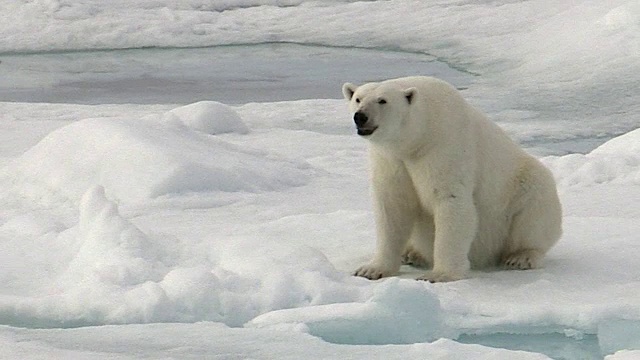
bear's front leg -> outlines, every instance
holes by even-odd
[[[435,232],[433,269],[417,279],[432,282],[445,282],[463,279],[470,267],[468,256],[471,245],[476,236],[478,224],[478,218],[471,194],[467,197],[451,194],[447,199],[438,203],[434,212]]]
[[[372,163],[372,178],[373,200],[377,238],[377,247],[375,256],[369,263],[357,269],[353,274],[373,280],[395,275],[400,268],[403,254],[409,240],[416,218],[420,212],[418,198],[413,187],[407,171],[401,163],[389,160],[381,156],[374,156]]]
[[[411,233],[413,216],[400,209],[390,210],[387,206],[381,211],[377,211],[376,221],[377,233],[377,247],[375,256],[369,263],[358,268],[354,273],[355,276],[359,276],[374,280],[390,276],[396,275],[402,263],[402,256],[408,242]]]

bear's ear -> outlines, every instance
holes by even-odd
[[[415,95],[417,91],[418,90],[414,87],[404,90],[405,99],[406,98],[409,104],[411,104]]]
[[[342,87],[342,91],[345,98],[345,99],[350,101],[357,88],[357,86],[353,84],[349,83],[345,83]]]

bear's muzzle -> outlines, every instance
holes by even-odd
[[[373,134],[373,133],[377,128],[378,127],[367,126],[367,124],[369,120],[367,116],[364,112],[358,111],[354,113],[354,121],[356,125],[358,135],[363,136],[367,136]]]

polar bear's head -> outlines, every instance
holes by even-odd
[[[345,83],[342,88],[344,96],[349,102],[349,106],[356,126],[358,135],[368,138],[373,141],[395,141],[402,137],[407,131],[411,131],[411,126],[407,126],[410,110],[417,90],[413,87],[403,88],[399,84],[387,83],[369,83],[358,87],[350,83]]]

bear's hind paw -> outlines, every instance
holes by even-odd
[[[502,261],[505,268],[509,270],[523,270],[534,269],[540,267],[540,261],[542,257],[541,253],[536,250],[521,250],[516,252],[509,254],[503,257]]]

